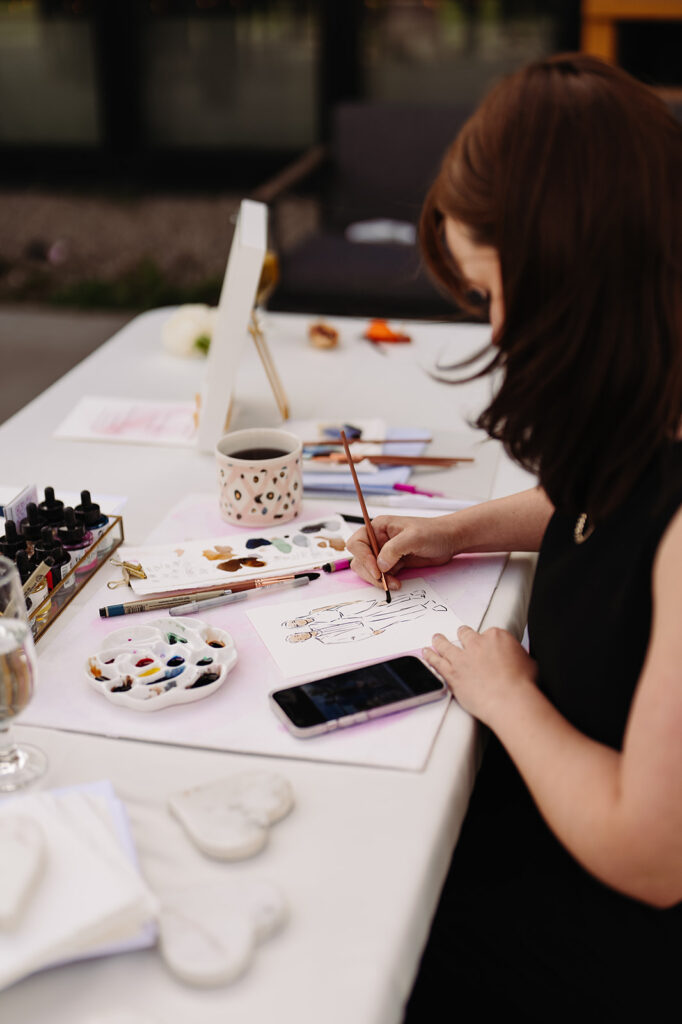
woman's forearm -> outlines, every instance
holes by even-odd
[[[538,551],[547,525],[554,509],[542,488],[533,488],[507,497],[483,503],[453,514],[451,518],[453,527],[456,531],[460,550],[474,552],[499,551]]]

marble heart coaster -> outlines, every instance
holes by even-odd
[[[0,819],[0,928],[9,929],[15,926],[38,885],[44,868],[46,856],[46,845],[44,833],[39,824],[29,818],[18,815],[7,815]]]
[[[222,885],[197,885],[174,891],[163,903],[159,920],[161,953],[171,972],[188,984],[207,987],[230,983],[245,972],[252,962],[258,943],[276,932],[286,920],[287,912],[283,898],[275,887],[265,882],[241,884],[239,890],[231,893]]]
[[[282,777],[266,771],[254,771],[236,774],[211,783],[186,790],[172,797],[169,802],[169,809],[181,823],[192,840],[202,852],[220,859],[233,860],[246,858],[260,851],[267,843],[269,827],[287,814],[293,806],[293,794],[290,784]]]

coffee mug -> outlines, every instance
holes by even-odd
[[[303,493],[301,464],[302,446],[300,439],[295,435],[283,430],[266,428],[253,428],[231,432],[221,438],[216,447],[220,512],[225,521],[238,526],[269,526],[288,522],[297,516],[300,511]]]

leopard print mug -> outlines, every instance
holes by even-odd
[[[239,526],[270,526],[287,523],[300,513],[303,493],[302,480],[302,447],[300,439],[295,435],[283,430],[267,428],[253,428],[230,432],[222,437],[216,447],[220,510],[222,518],[228,523]]]

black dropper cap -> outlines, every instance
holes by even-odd
[[[5,532],[4,536],[0,537],[0,552],[9,558],[13,560],[18,552],[26,549],[27,541],[25,537],[18,533],[16,525],[12,520],[6,520],[5,525]]]
[[[44,561],[53,566],[52,578],[55,583],[61,578],[61,568],[70,564],[71,556],[63,547],[60,541],[55,538],[50,527],[46,526],[42,530],[41,539],[34,544],[34,554],[38,562]]]
[[[43,558],[47,555],[53,555],[57,547],[62,547],[61,542],[54,537],[51,526],[44,525],[41,529],[40,538],[34,542],[34,552],[39,558]]]
[[[63,517],[64,503],[54,497],[54,490],[52,487],[46,487],[44,494],[44,501],[40,503],[38,507],[44,515],[47,522],[53,524],[57,524],[63,522]]]
[[[45,523],[45,518],[40,511],[38,507],[34,502],[29,502],[26,508],[27,516],[20,522],[20,528],[23,535],[28,541],[35,541],[40,539],[41,535],[41,530]]]
[[[90,492],[84,489],[81,493],[81,503],[75,507],[75,512],[78,518],[84,523],[86,528],[93,526],[102,518],[102,516],[99,504],[92,502]]]
[[[85,529],[83,523],[77,517],[73,508],[67,507],[64,511],[64,524],[58,527],[57,532],[57,538],[62,544],[67,546],[79,544],[83,542],[85,534]]]
[[[25,551],[17,551],[16,564],[22,586],[27,580],[34,570],[35,566]]]

